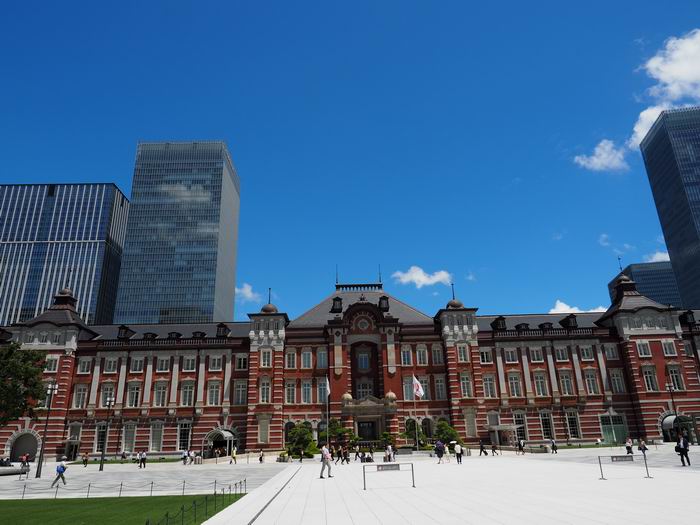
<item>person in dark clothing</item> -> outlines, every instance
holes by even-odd
[[[349,447],[347,446],[345,446],[343,452],[344,456],[344,460],[348,466],[350,462],[349,460],[350,454]]]
[[[372,444],[370,444],[369,447],[369,455],[373,460],[374,449]]]
[[[485,445],[483,440],[480,440],[479,447],[480,445],[480,456],[483,455],[488,456],[488,452],[486,450]]]
[[[689,442],[687,437],[688,436],[684,435],[678,438],[676,449],[676,451],[681,457],[682,466],[686,466],[686,460],[687,462],[687,466],[691,465],[688,454],[689,448]]]
[[[492,455],[499,455],[497,451],[497,446],[494,442],[491,447]]]

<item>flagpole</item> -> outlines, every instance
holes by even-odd
[[[416,451],[419,451],[418,427],[417,412],[417,405],[416,394],[414,391],[414,423],[416,438]]]
[[[329,410],[330,392],[328,374],[326,378],[327,391],[328,389],[327,395],[327,399],[326,403],[327,407],[326,414],[327,417],[326,422],[327,444],[328,449],[330,446],[330,427]]]

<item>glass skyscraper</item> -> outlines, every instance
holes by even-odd
[[[130,211],[115,318],[116,323],[183,323],[233,321],[240,193],[239,179],[224,142],[166,142],[161,143],[140,143],[137,148]]]
[[[684,308],[700,308],[700,107],[669,110],[662,112],[640,145],[652,191]]]
[[[682,301],[678,289],[674,272],[671,263],[667,261],[661,261],[659,262],[641,263],[631,264],[624,268],[608,285],[609,295],[613,304],[615,301],[615,290],[618,277],[622,274],[626,275],[635,281],[637,290],[643,295],[659,303],[666,305],[672,305],[679,308],[682,304]]]
[[[52,304],[54,295],[64,287],[71,288],[78,301],[77,308],[82,319],[91,324],[107,324],[112,322],[129,207],[129,202],[114,184],[37,184],[33,185],[0,185],[0,326],[28,320],[43,312]]]

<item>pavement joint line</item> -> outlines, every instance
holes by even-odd
[[[248,523],[248,525],[252,525],[260,516],[266,509],[277,497],[282,491],[292,480],[298,473],[303,467],[299,466],[292,476],[286,481],[283,485],[273,496],[255,515]]]

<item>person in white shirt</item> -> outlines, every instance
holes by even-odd
[[[322,470],[321,468],[320,477],[321,479],[325,479],[323,474],[327,466],[328,469],[328,477],[330,478],[334,477],[331,474],[331,456],[329,451],[326,445],[323,445],[321,452]]]
[[[458,464],[462,464],[462,449],[461,445],[458,443],[454,445],[454,450]]]

